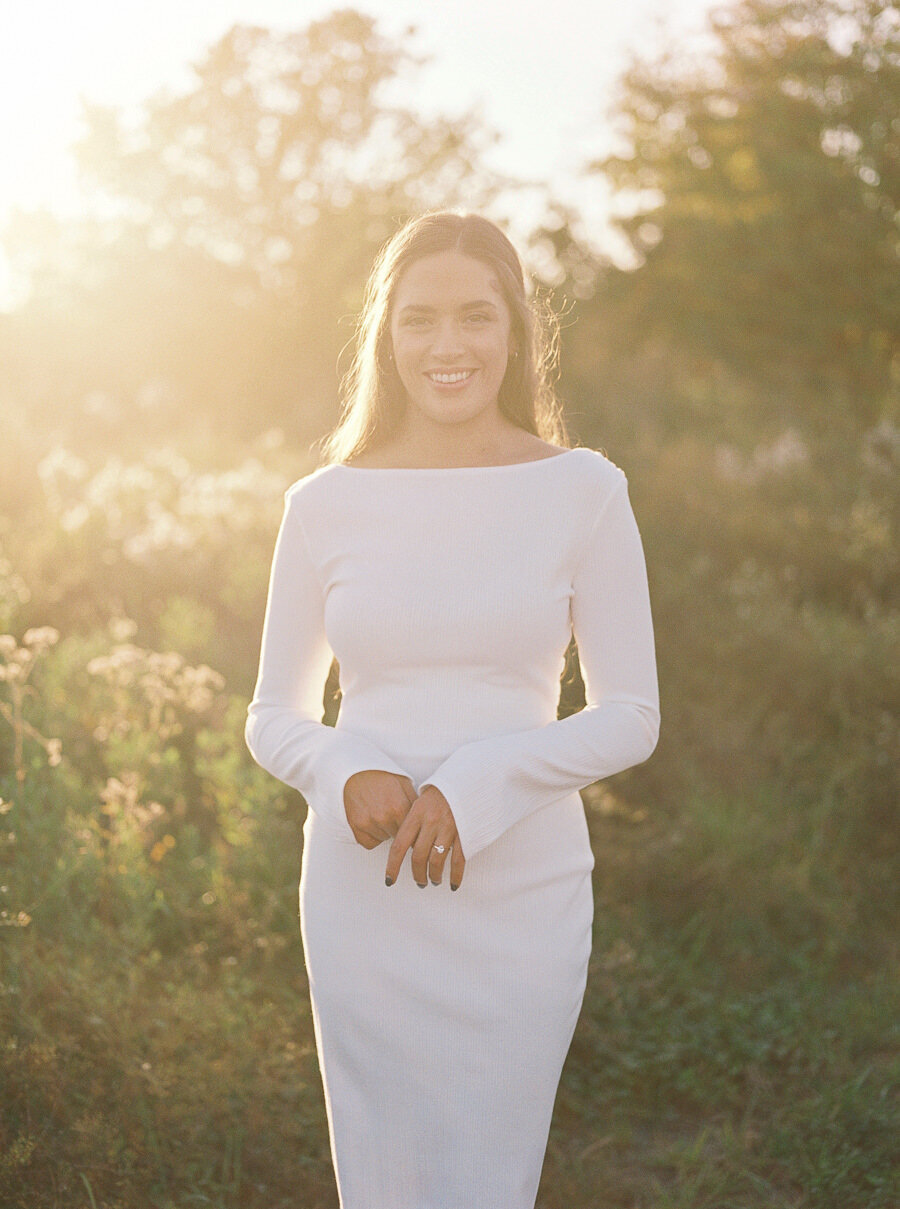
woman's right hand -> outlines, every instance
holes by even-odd
[[[411,778],[380,770],[364,770],[350,775],[344,786],[344,804],[346,816],[356,841],[367,849],[373,849],[386,840],[393,839],[417,797]]]

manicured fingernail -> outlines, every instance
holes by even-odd
[[[385,881],[386,886],[391,887],[394,883],[394,879],[389,876],[386,876]]]
[[[459,884],[450,884],[451,891],[455,891],[459,889]]]
[[[416,883],[419,887],[420,888],[426,888],[427,886],[427,882],[425,883]]]
[[[441,884],[440,882],[433,879],[429,879],[431,880],[431,884],[435,886],[439,886]]]

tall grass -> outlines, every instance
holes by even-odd
[[[299,939],[296,895],[303,802],[252,764],[241,735],[255,664],[268,564],[284,486],[304,471],[273,444],[265,455],[234,459],[238,472],[196,470],[172,450],[91,466],[59,449],[40,459],[42,486],[1,529],[0,669],[0,1204],[18,1209],[176,1209],[199,1204],[231,1209],[333,1209],[336,1203]],[[651,572],[663,697],[663,740],[649,765],[584,793],[597,860],[595,946],[585,1006],[560,1090],[538,1205],[552,1209],[890,1209],[898,1187],[897,1110],[896,848],[890,811],[895,726],[890,716],[896,615],[887,608],[856,610],[772,573],[760,550],[736,552],[734,532],[705,540],[726,488],[709,481],[706,505],[689,499],[671,521],[678,478],[661,457],[653,507],[636,492]],[[730,527],[759,536],[773,520],[748,499],[728,512]]]

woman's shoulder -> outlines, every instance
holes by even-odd
[[[571,447],[569,461],[573,473],[579,475],[586,486],[594,484],[601,490],[613,491],[621,482],[627,482],[625,473],[608,455],[604,450],[580,445]]]
[[[527,461],[535,461],[567,455],[565,469],[572,473],[588,476],[595,480],[614,483],[625,474],[609,457],[605,450],[583,445],[558,445],[529,434],[529,442],[520,447],[520,457],[516,460]]]
[[[291,483],[284,493],[285,502],[288,508],[296,510],[302,505],[313,506],[318,499],[327,496],[330,490],[330,484],[336,468],[341,463],[327,463],[311,470]]]

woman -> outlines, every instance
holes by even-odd
[[[302,932],[335,1167],[343,1209],[530,1209],[534,1205],[558,1081],[583,998],[591,939],[593,862],[579,789],[648,758],[656,744],[659,714],[652,627],[643,554],[622,471],[596,450],[568,447],[545,371],[544,343],[527,301],[519,258],[501,230],[481,217],[436,212],[410,222],[384,247],[370,280],[341,422],[326,444],[326,463],[289,489],[273,562],[258,681],[245,733],[255,759],[308,800],[300,890]],[[560,677],[571,632],[575,631],[588,701],[584,711],[557,721]],[[321,723],[324,683],[334,654],[339,662],[342,700],[335,728]]]

